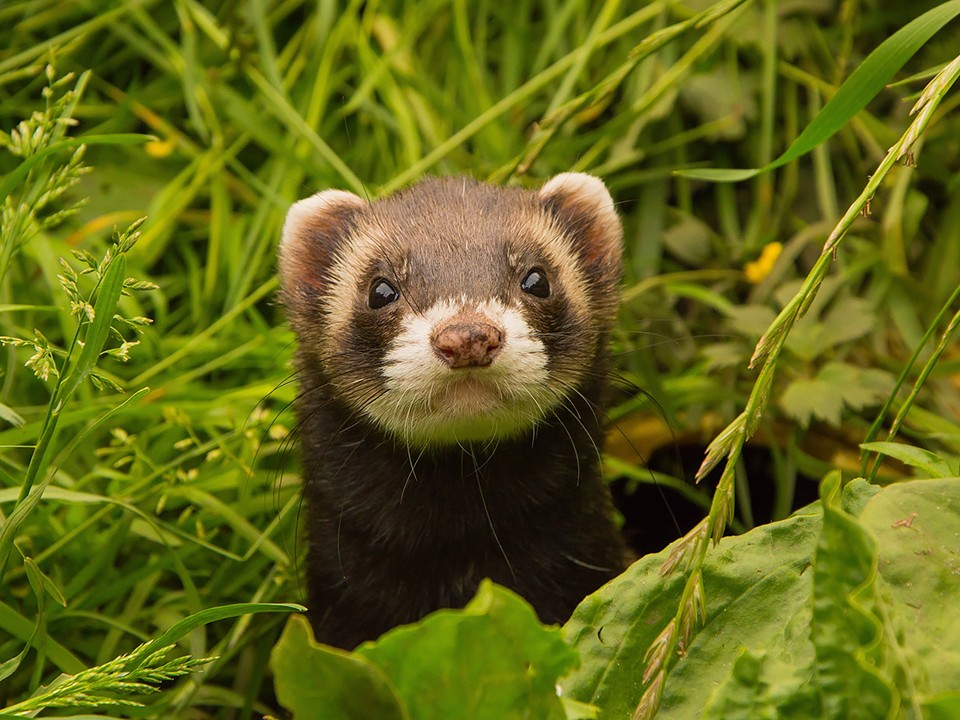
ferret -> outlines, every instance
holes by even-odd
[[[492,186],[464,177],[428,179],[373,203],[342,190],[326,190],[294,204],[286,217],[279,253],[281,298],[298,340],[295,362],[301,388],[296,403],[302,448],[307,604],[318,641],[349,649],[440,608],[463,606],[487,577],[526,598],[544,623],[563,623],[584,597],[623,570],[628,553],[613,519],[611,497],[601,474],[608,336],[617,311],[621,263],[622,228],[609,192],[599,179],[579,172],[555,175],[538,190]]]

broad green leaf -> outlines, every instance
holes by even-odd
[[[816,318],[813,314],[806,315],[795,325],[786,346],[800,356],[809,359],[822,357],[825,351],[843,343],[858,339],[875,329],[875,314],[871,303],[861,298],[847,297],[836,302],[829,311]]]
[[[930,477],[946,477],[954,475],[956,471],[943,459],[937,455],[925,449],[900,443],[888,442],[861,443],[860,447],[865,450],[892,457],[908,465],[922,470],[928,473]]]
[[[942,478],[897,483],[886,488],[868,501],[861,517],[862,523],[871,529],[880,547],[880,575],[883,581],[881,597],[889,603],[888,613],[896,619],[895,629],[901,633],[907,667],[914,675],[913,680],[924,693],[960,693],[960,572],[960,478]]]
[[[707,365],[706,369],[711,370],[742,365],[746,365],[749,360],[749,352],[745,351],[743,344],[736,342],[716,342],[705,346],[701,351]]]
[[[741,305],[731,307],[727,313],[729,326],[736,331],[750,338],[758,338],[762,336],[776,317],[776,313],[769,307],[765,305]]]
[[[892,387],[893,379],[887,372],[870,368],[860,368],[842,363],[827,363],[814,378],[802,378],[791,382],[780,398],[781,405],[787,414],[806,427],[815,418],[837,427],[840,423],[842,411],[847,406],[857,411],[869,405],[881,403]]]
[[[754,653],[745,648],[735,662],[730,677],[718,687],[711,697],[703,716],[707,720],[785,720],[792,718],[803,720],[820,715],[819,700],[810,681],[812,672],[808,666],[789,663],[771,653]]]
[[[663,231],[661,238],[664,246],[675,256],[685,263],[694,267],[700,267],[709,262],[711,252],[710,239],[711,234],[710,230],[703,222],[691,217],[687,217]]]
[[[777,720],[776,707],[769,697],[769,683],[762,679],[763,663],[762,658],[745,649],[734,663],[731,675],[717,690],[706,709],[703,716],[705,720]]]
[[[802,378],[791,382],[780,397],[780,403],[786,414],[806,428],[814,417],[834,426],[840,425],[843,402],[840,394],[834,386],[818,378]]]
[[[596,720],[599,716],[599,710],[596,706],[580,702],[560,696],[564,708],[566,720]]]
[[[577,656],[564,642],[560,630],[540,625],[532,608],[515,594],[484,580],[475,598],[461,611],[444,610],[434,613],[416,625],[397,628],[375,642],[362,645],[355,654],[376,665],[391,682],[404,702],[411,718],[422,720],[462,717],[474,720],[509,720],[513,718],[564,719],[565,711],[556,691],[557,679],[577,664]]]
[[[707,606],[706,627],[694,636],[684,658],[669,674],[658,718],[698,718],[712,689],[728,676],[739,648],[783,647],[807,626],[809,593],[813,576],[808,569],[820,526],[820,513],[809,508],[784,521],[763,526],[741,536],[725,538],[708,556],[703,575]],[[675,612],[684,581],[681,572],[661,578],[660,569],[672,550],[672,546],[657,554],[647,556],[634,563],[626,572],[583,601],[564,628],[570,643],[580,654],[582,666],[561,682],[565,695],[600,706],[602,718],[631,718],[642,691],[643,658],[647,648]],[[811,647],[802,650],[806,657],[812,657]]]
[[[738,718],[885,717],[896,696],[930,710],[931,717],[950,717],[960,686],[960,625],[955,618],[960,602],[960,544],[960,479],[910,481],[883,488],[859,480],[851,482],[839,496],[837,475],[824,482],[827,512],[817,503],[787,520],[724,539],[708,556],[703,576],[708,618],[668,673],[658,718]],[[676,609],[684,578],[658,574],[670,550],[639,560],[621,576],[584,601],[564,629],[580,655],[583,665],[562,682],[565,695],[600,706],[601,717],[631,717],[642,692],[643,654]]]
[[[818,374],[818,378],[836,388],[840,393],[845,405],[855,410],[859,410],[872,405],[880,404],[893,389],[894,379],[888,372],[874,368],[864,368],[838,362],[830,362],[825,365]]]
[[[924,717],[927,720],[955,720],[960,717],[960,692],[946,693],[929,698],[923,703]]]
[[[814,579],[811,634],[816,656],[815,683],[819,688],[825,717],[840,720],[879,720],[893,717],[896,694],[891,682],[877,667],[881,660],[877,647],[881,634],[880,619],[874,614],[872,603],[877,576],[878,546],[876,539],[852,516],[840,507],[840,471],[834,471],[821,482],[823,525],[815,556],[813,572]]]
[[[271,653],[270,664],[275,680],[275,688],[279,702],[293,714],[294,720],[402,720],[409,717],[386,675],[372,662],[356,654],[321,645],[315,642],[308,621],[303,616],[293,616],[289,620],[279,641]]]
[[[856,69],[818,113],[811,122],[783,154],[762,168],[744,169],[718,169],[714,168],[678,170],[677,174],[687,177],[718,182],[737,182],[779,167],[809,152],[839,131],[883,89],[894,75],[933,35],[960,13],[960,0],[950,0],[928,11],[903,27],[878,46]]]

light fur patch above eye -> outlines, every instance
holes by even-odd
[[[366,281],[365,270],[373,260],[383,255],[385,249],[393,245],[387,235],[378,227],[365,225],[353,233],[337,254],[329,274],[333,279],[325,295],[328,327],[325,336],[328,354],[335,354],[340,340],[352,323],[353,304],[358,288],[363,287]]]

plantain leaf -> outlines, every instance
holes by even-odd
[[[475,597],[463,610],[440,610],[415,624],[396,628],[374,642],[362,644],[353,654],[315,643],[303,618],[292,618],[271,657],[279,700],[299,720],[372,720],[409,718],[417,720],[468,718],[475,720],[504,720],[534,718],[545,720],[572,720],[596,717],[595,708],[572,699],[561,699],[556,692],[557,679],[577,663],[576,654],[565,643],[559,629],[541,626],[532,608],[517,595],[487,580],[482,583]]]
[[[861,516],[861,521],[875,535],[880,551],[881,596],[889,603],[887,613],[898,621],[889,628],[902,636],[900,651],[907,661],[900,671],[912,673],[911,680],[921,692],[935,696],[945,693],[954,695],[952,707],[957,708],[957,695],[960,691],[960,624],[956,621],[960,604],[960,499],[960,478],[938,478],[897,483],[884,489],[869,501]]]
[[[787,520],[766,525],[738,537],[725,538],[709,556],[702,575],[707,601],[705,628],[695,635],[681,660],[668,675],[658,718],[699,718],[711,690],[727,678],[740,647],[771,648],[784,655],[809,624],[812,577],[809,566],[822,520],[818,508],[808,508]],[[672,551],[672,546],[660,553],[646,556],[632,565],[625,573],[583,601],[564,628],[569,641],[580,654],[582,666],[561,682],[565,695],[600,706],[602,717],[631,718],[643,689],[639,680],[644,670],[643,657],[649,645],[675,613],[685,579],[679,572],[662,578],[659,570]],[[809,643],[798,650],[801,666],[814,657]]]
[[[532,608],[515,594],[484,580],[473,600],[461,611],[438,611],[415,626],[396,628],[374,643],[361,646],[356,654],[376,664],[391,681],[403,699],[411,717],[422,720],[462,717],[477,720],[504,720],[530,718],[563,720],[567,715],[555,689],[559,677],[576,665],[578,656],[565,644],[559,629],[541,627]]]
[[[825,717],[840,720],[879,720],[893,716],[896,695],[893,685],[879,668],[878,641],[881,635],[881,623],[873,609],[879,552],[876,539],[862,527],[858,521],[840,507],[840,471],[833,471],[821,484],[824,517],[822,530],[815,556],[811,634],[816,656],[815,680],[820,692]]]
[[[712,695],[703,715],[705,720],[804,720],[820,716],[819,699],[810,680],[811,673],[809,667],[793,665],[763,651],[756,654],[745,648],[735,662],[730,676]]]
[[[291,711],[295,720],[403,720],[409,717],[389,680],[375,664],[355,654],[321,645],[315,642],[308,622],[303,616],[293,616],[289,620],[279,641],[271,653],[270,663],[275,679],[275,687],[278,699],[284,707]]]
[[[708,556],[702,575],[708,611],[704,623],[668,669],[658,719],[730,719],[885,718],[896,705],[923,709],[931,719],[954,717],[960,695],[960,629],[955,613],[960,604],[960,546],[960,479],[915,480],[881,488],[857,479],[839,493],[839,472],[823,481],[823,500],[783,521],[760,527],[741,536],[724,538]],[[685,579],[676,573],[663,579],[658,572],[670,549],[644,558],[581,604],[563,630],[581,656],[582,666],[563,681],[564,695],[599,706],[603,718],[631,717],[643,691],[644,652],[676,610]]]

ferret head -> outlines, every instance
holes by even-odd
[[[539,191],[496,187],[463,178],[427,179],[397,194],[371,203],[345,191],[328,190],[296,203],[287,214],[280,251],[281,294],[300,344],[300,372],[319,375],[347,406],[404,443],[424,447],[490,441],[527,433],[574,394],[592,371],[616,311],[623,232],[608,191],[599,179],[585,174],[565,173],[552,178]]]

